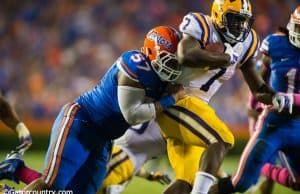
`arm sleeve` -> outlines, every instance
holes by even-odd
[[[133,125],[140,124],[155,118],[156,116],[155,106],[154,103],[145,103],[144,100],[145,96],[145,92],[144,89],[137,88],[128,86],[118,86],[118,100],[121,111],[124,117],[129,124]]]

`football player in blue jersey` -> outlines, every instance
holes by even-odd
[[[17,147],[18,150],[22,153],[23,153],[31,146],[32,142],[32,141],[29,130],[28,129],[25,124],[21,121],[15,111],[12,107],[2,95],[0,93],[0,120],[2,120],[5,125],[14,130],[17,134],[20,141],[21,145]]]
[[[45,162],[45,167],[42,177],[38,179],[26,187],[25,190],[42,190],[46,189],[59,190],[69,189],[76,193],[84,194],[96,193],[102,182],[105,177],[106,171],[106,165],[110,157],[111,145],[111,140],[121,136],[129,126],[145,122],[154,118],[162,111],[175,104],[177,100],[183,98],[185,94],[182,86],[175,85],[171,93],[163,96],[167,82],[175,81],[181,72],[177,62],[176,55],[177,45],[180,39],[180,35],[174,28],[163,26],[159,26],[151,30],[147,35],[141,51],[135,50],[125,52],[121,55],[95,87],[79,96],[74,102],[69,103],[64,106],[53,124],[50,142]]]
[[[270,80],[270,86],[281,96],[275,95],[273,99],[274,108],[264,109],[259,121],[258,128],[251,138],[243,152],[237,172],[231,178],[223,179],[217,185],[213,186],[210,192],[212,194],[221,193],[225,194],[239,192],[244,192],[252,185],[256,183],[263,165],[275,154],[280,150],[288,156],[289,160],[290,177],[294,177],[294,180],[289,182],[299,183],[296,172],[300,172],[300,153],[299,149],[300,143],[300,110],[299,106],[300,78],[299,74],[300,66],[300,6],[291,15],[288,27],[288,33],[281,32],[270,35],[264,40],[261,47],[263,64],[267,66],[271,69]],[[279,105],[278,101],[285,101]]]

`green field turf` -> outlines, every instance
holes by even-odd
[[[151,194],[162,193],[162,192],[165,187],[161,185],[158,183],[152,183],[144,180],[140,178],[134,178],[125,191],[124,194]],[[41,170],[43,166],[44,154],[43,152],[37,152],[31,151],[33,152],[27,152],[24,157],[25,160],[27,165],[36,169]],[[238,161],[238,157],[234,156],[228,156],[223,165],[223,168],[229,173],[233,171],[237,166]],[[274,194],[288,194],[299,193],[282,187],[276,184]],[[25,185],[19,184],[21,185],[16,185],[16,184],[9,181],[0,181],[2,183],[4,183],[17,188],[21,188]],[[4,152],[0,152],[0,160],[4,159],[6,153]],[[151,168],[151,166],[156,166],[157,164],[158,163],[153,164],[149,163],[148,168]],[[163,162],[162,166],[166,166],[166,162]]]

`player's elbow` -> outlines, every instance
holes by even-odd
[[[130,111],[126,111],[123,115],[126,121],[129,125],[135,125],[139,124],[137,117],[137,113],[136,115],[135,112]]]
[[[177,54],[177,58],[179,65],[183,65],[187,63],[188,61],[187,50],[185,49],[183,49],[182,45],[179,44],[178,47]]]
[[[191,53],[189,53],[189,51],[181,49],[182,50],[178,50],[177,55],[178,64],[180,65],[187,66],[193,66],[191,67],[195,66],[195,63],[193,58],[192,57]]]
[[[181,65],[185,64],[187,61],[187,60],[186,56],[182,53],[177,52],[179,53],[177,55],[178,64]]]
[[[8,103],[7,102],[1,95],[0,98],[0,109],[2,109],[7,106]]]

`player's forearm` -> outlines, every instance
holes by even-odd
[[[146,122],[151,120],[155,118],[157,114],[158,114],[169,107],[175,104],[175,103],[177,99],[171,95],[163,97],[159,101],[155,102],[152,102],[148,103],[144,102],[145,95],[145,91],[143,89],[126,86],[118,86],[118,99],[120,108],[123,115],[125,119],[130,125],[134,125]]]
[[[229,65],[230,60],[230,56],[226,54],[217,52],[213,52],[202,49],[198,41],[194,38],[188,35],[184,35],[184,38],[179,42],[178,47],[177,53],[178,59],[179,64],[186,66],[205,68],[213,69]]]
[[[129,107],[125,117],[128,122],[132,125],[135,125],[149,121],[155,118],[156,118],[156,116],[171,106],[173,106],[175,103],[176,102],[174,97],[171,95],[164,97],[158,101],[153,103],[148,103],[138,104],[130,109]]]
[[[18,137],[22,144],[21,145],[20,149],[23,152],[29,148],[32,143],[31,136],[30,138],[30,133],[26,126],[23,122],[21,122],[14,110],[4,98],[0,96],[0,119],[9,127],[17,133]]]
[[[0,96],[0,118],[6,125],[12,129],[15,129],[18,124],[20,121],[16,113],[10,105],[4,98]]]
[[[254,61],[250,59],[240,68],[243,74],[243,76],[248,85],[251,92],[255,98],[257,100],[265,104],[272,104],[272,99],[275,94],[275,92],[267,85],[259,74],[258,75],[254,67],[255,65]]]
[[[118,103],[123,116],[127,122],[131,125],[134,125],[149,121],[150,120],[156,117],[156,105],[153,103],[146,103],[144,102],[145,94],[145,90],[144,90],[142,85],[138,82],[131,80],[123,74],[119,72],[118,77]]]
[[[203,68],[214,69],[226,66],[228,66],[230,60],[230,56],[226,54],[217,52],[206,51],[206,50],[199,48],[189,48],[185,49],[179,47],[178,52],[178,58],[179,64],[186,66]]]

